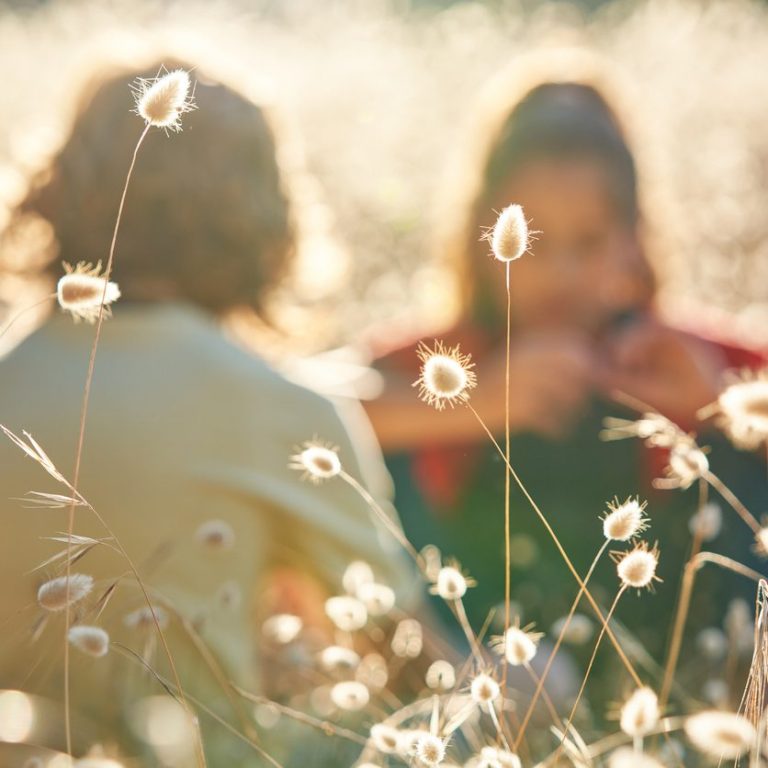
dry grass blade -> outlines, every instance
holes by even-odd
[[[78,498],[61,494],[47,493],[43,492],[29,491],[22,497],[18,497],[13,500],[22,502],[22,506],[29,509],[42,508],[56,509],[65,508],[71,505],[80,506],[86,506],[84,502]]]
[[[28,443],[19,437],[6,427],[0,424],[0,427],[7,437],[13,442],[28,456],[40,464],[45,470],[50,475],[59,482],[68,486],[67,482],[41,447],[28,432],[24,431],[22,434],[28,439]]]
[[[758,586],[756,601],[755,637],[753,654],[746,684],[740,707],[743,711],[746,718],[750,720],[756,729],[760,728],[765,710],[765,695],[768,684],[768,615],[766,611],[768,607],[768,581],[761,579]]]

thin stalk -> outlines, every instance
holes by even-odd
[[[562,629],[558,636],[554,647],[548,658],[531,701],[524,717],[515,747],[517,749],[531,718],[539,696],[544,690],[544,684],[550,671],[568,628],[586,587],[600,559],[611,541],[606,540],[597,553],[584,579],[584,583],[573,602]]]
[[[15,324],[17,320],[27,312],[37,307],[53,298],[56,298],[57,294],[53,293],[46,296],[40,300],[19,310],[14,316],[6,325],[0,333],[0,338],[2,338],[9,329]]]
[[[668,701],[678,661],[695,578],[695,571],[690,567],[691,563],[700,551],[703,539],[703,532],[699,525],[694,533],[689,559],[684,568],[682,583],[673,626],[673,632],[669,648],[659,699],[659,710],[663,712]],[[699,514],[706,501],[707,484],[702,477],[699,488],[699,502],[696,514]]]
[[[627,588],[627,585],[622,585],[617,594],[606,617],[606,622],[597,639],[587,668],[575,701],[569,715],[563,732],[563,736],[555,761],[557,764],[557,759],[562,750],[577,709],[584,692],[592,668],[608,622],[612,616],[618,604],[619,600]]]
[[[641,680],[615,635],[608,625],[596,601],[580,576],[550,524],[535,502],[510,463],[507,463],[507,467],[513,478],[554,542],[566,565],[583,591],[595,613],[617,652],[622,662],[638,687],[643,685]],[[504,453],[500,447],[485,423],[471,404],[467,402],[467,406],[472,412],[502,458],[506,461]]]
[[[703,476],[706,481],[714,488],[739,515],[743,520],[753,531],[756,535],[761,530],[761,526],[755,518],[744,505],[735,495],[717,476],[710,472],[706,472]]]
[[[505,637],[510,627],[511,619],[511,587],[510,502],[511,480],[509,471],[505,471],[504,512],[505,571],[504,578],[504,603],[505,607],[504,628]],[[505,456],[506,464],[510,466],[510,354],[511,320],[510,269],[510,262],[506,262],[506,295],[507,299],[506,312],[505,378]],[[506,690],[507,684],[508,668],[507,657],[503,655],[502,690]]]

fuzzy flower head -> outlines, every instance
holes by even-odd
[[[658,702],[658,698],[654,691],[647,687],[637,688],[622,707],[620,714],[620,729],[629,736],[642,738],[650,733],[658,724],[660,715]]]
[[[630,747],[621,747],[610,754],[608,762],[608,768],[665,768],[665,766],[655,758],[643,752],[639,752]]]
[[[498,682],[490,675],[486,673],[480,673],[474,677],[470,685],[470,695],[473,701],[480,706],[489,705],[493,703],[500,695],[500,687]]]
[[[137,114],[141,116],[148,125],[176,131],[181,130],[181,115],[194,109],[190,76],[185,70],[177,69],[153,78],[139,78],[133,86]]]
[[[496,259],[502,262],[511,262],[521,257],[528,249],[530,235],[528,225],[522,207],[517,204],[512,204],[502,210],[492,230],[488,234],[493,254]]]
[[[456,683],[456,673],[452,664],[445,660],[440,659],[433,662],[428,669],[426,673],[425,680],[428,687],[435,691],[444,692],[452,689]]]
[[[756,373],[746,371],[735,381],[725,388],[718,398],[715,408],[719,414],[718,422],[737,447],[751,450],[768,441],[768,367]]]
[[[109,648],[109,636],[107,632],[101,628],[94,626],[77,625],[70,628],[68,635],[69,643],[87,655],[97,658],[105,656],[108,652]]]
[[[69,577],[58,577],[46,582],[39,587],[37,594],[37,599],[40,606],[46,610],[54,612],[62,610],[82,600],[92,591],[94,583],[92,576],[72,572]]]
[[[101,262],[94,266],[89,263],[80,262],[74,267],[64,261],[63,266],[66,273],[58,282],[56,295],[58,303],[62,309],[71,313],[76,322],[83,320],[90,323],[94,322],[98,319],[103,296],[104,302],[104,316],[111,316],[110,304],[117,300],[121,296],[118,284],[106,280],[101,274]]]
[[[392,754],[397,753],[401,737],[400,732],[395,728],[384,723],[377,723],[372,726],[370,733],[372,743],[378,751],[384,754]]]
[[[361,585],[357,592],[357,597],[365,606],[370,616],[384,616],[394,607],[396,598],[395,593],[391,588],[385,585],[373,582],[369,582]]]
[[[640,503],[638,498],[627,498],[626,502],[620,503],[615,498],[614,503],[608,503],[608,512],[602,519],[605,539],[617,541],[628,541],[646,530],[648,526],[648,518],[643,515],[647,502]]]
[[[360,629],[368,622],[368,612],[365,605],[359,599],[349,596],[334,596],[325,601],[325,613],[337,628],[343,631],[350,632]]]
[[[325,648],[320,652],[319,659],[321,666],[328,671],[341,670],[348,670],[355,669],[360,663],[360,656],[352,649],[337,645],[333,645]]]
[[[661,488],[674,488],[687,489],[696,481],[705,475],[709,469],[709,462],[704,452],[691,437],[686,437],[677,441],[670,450],[666,473],[668,477],[654,481],[655,486]]]
[[[521,768],[522,765],[519,757],[514,753],[507,750],[492,746],[486,746],[481,749],[477,762],[473,763],[474,768]]]
[[[465,595],[468,588],[475,585],[475,581],[467,577],[462,573],[457,564],[442,566],[437,574],[435,584],[430,588],[430,592],[439,596],[446,601],[456,600],[460,599]]]
[[[366,707],[370,700],[370,694],[368,688],[363,684],[357,681],[344,681],[335,684],[331,690],[330,694],[333,704],[339,709],[347,711],[358,711]]]
[[[733,713],[712,710],[698,713],[687,718],[684,726],[686,734],[694,746],[699,750],[718,760],[736,760],[750,750],[756,741],[757,735],[753,724],[743,716]]]
[[[284,645],[292,642],[299,634],[303,628],[303,622],[301,618],[295,615],[286,613],[272,615],[262,623],[262,632],[267,638],[276,643]]]
[[[461,354],[459,346],[451,348],[444,346],[442,342],[435,341],[433,350],[421,342],[417,354],[422,363],[420,375],[413,385],[419,387],[419,397],[428,404],[433,406],[438,410],[443,410],[447,404],[454,406],[456,402],[466,402],[469,398],[469,391],[476,386],[476,376],[473,370],[475,364],[471,362],[471,356]]]
[[[624,586],[638,589],[647,588],[652,588],[653,581],[659,581],[655,574],[659,556],[659,552],[656,546],[649,548],[646,542],[642,542],[626,553],[614,553],[617,564],[617,573]]]
[[[519,666],[528,664],[536,654],[539,642],[544,633],[530,632],[531,625],[522,629],[517,622],[514,626],[510,626],[502,636],[493,638],[492,645],[495,651],[504,657],[511,666]]]
[[[342,470],[341,462],[338,456],[338,448],[330,444],[324,444],[316,440],[312,440],[305,443],[290,459],[289,467],[303,472],[302,477],[313,483],[318,484],[339,475]]]
[[[415,756],[421,763],[430,768],[440,765],[445,758],[446,750],[446,743],[439,737],[427,732],[422,732],[416,740],[415,747]]]

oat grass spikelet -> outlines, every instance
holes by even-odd
[[[643,515],[647,502],[640,503],[638,498],[628,498],[625,502],[619,503],[617,499],[607,504],[609,512],[602,518],[604,535],[607,540],[622,541],[628,541],[646,530],[648,526],[648,519]]]
[[[69,577],[57,577],[41,585],[38,590],[37,597],[38,602],[42,608],[54,612],[63,610],[87,597],[93,589],[94,581],[91,576],[72,572]]]
[[[311,483],[318,484],[340,474],[343,468],[337,453],[338,449],[331,444],[325,444],[317,440],[307,441],[290,459],[289,467],[301,471],[303,479],[309,479]]]
[[[503,262],[509,262],[519,259],[528,249],[530,235],[528,225],[522,207],[517,204],[512,204],[502,210],[492,230],[488,234],[493,254],[496,259]]]
[[[757,736],[755,729],[751,722],[741,715],[733,713],[710,710],[693,715],[686,720],[684,728],[689,739],[696,748],[716,759],[735,760],[749,751],[756,742]]]
[[[413,385],[419,387],[419,397],[438,410],[444,409],[447,403],[453,406],[457,402],[466,402],[469,398],[469,391],[476,386],[476,376],[473,370],[475,364],[471,362],[471,356],[461,354],[459,346],[448,348],[440,341],[435,341],[433,350],[423,343],[418,346],[417,354],[422,363],[420,375]]]
[[[56,294],[58,302],[62,309],[71,313],[76,321],[84,320],[90,323],[95,322],[99,315],[102,300],[104,296],[104,315],[111,316],[111,310],[109,306],[121,296],[118,285],[113,282],[107,282],[101,274],[101,262],[93,266],[89,263],[80,262],[74,267],[65,262],[63,264],[66,274],[58,281]]]
[[[181,115],[193,109],[194,105],[191,93],[191,79],[186,71],[178,69],[151,79],[139,78],[133,86],[136,103],[136,111],[148,125],[177,131],[181,130]]]
[[[109,636],[107,632],[101,628],[94,626],[78,625],[70,628],[68,635],[69,641],[72,645],[84,653],[95,658],[99,658],[105,656],[109,650]]]
[[[659,556],[659,552],[656,546],[649,548],[646,542],[642,542],[633,549],[625,553],[614,553],[617,563],[617,573],[624,586],[638,589],[651,588],[654,580],[660,581],[655,574]]]

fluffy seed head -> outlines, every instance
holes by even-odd
[[[671,486],[686,489],[709,471],[709,462],[703,451],[690,439],[679,440],[672,446],[669,456],[669,464],[667,472]]]
[[[466,593],[467,589],[470,585],[467,579],[456,566],[443,566],[437,574],[436,584],[430,589],[433,593],[438,595],[445,600],[454,600],[461,599]]]
[[[517,626],[510,626],[503,636],[493,640],[493,646],[497,653],[504,656],[509,664],[515,666],[525,665],[531,661],[536,654],[539,641],[543,634],[527,631]]]
[[[754,449],[768,439],[768,368],[756,373],[745,372],[740,379],[729,385],[719,396],[717,404],[721,417],[720,422],[736,446],[746,449]]]
[[[738,714],[712,710],[702,712],[691,716],[686,720],[684,728],[689,739],[697,749],[717,759],[733,760],[737,759],[750,750],[756,740],[756,730],[750,721]]]
[[[69,577],[58,577],[46,582],[39,587],[37,594],[37,600],[41,607],[52,612],[63,610],[69,605],[73,605],[83,599],[92,591],[94,582],[91,576],[72,572]],[[67,587],[69,583],[69,593],[67,596]]]
[[[181,115],[194,108],[192,97],[190,93],[191,85],[189,74],[185,71],[178,69],[152,79],[139,78],[134,86],[137,113],[150,125],[173,130],[181,130]]]
[[[416,741],[415,752],[416,758],[431,768],[440,764],[444,760],[446,751],[446,746],[442,739],[427,732],[422,732],[418,737]]]
[[[692,535],[697,536],[703,541],[710,541],[716,538],[720,532],[722,523],[722,511],[719,505],[713,502],[708,502],[698,509],[696,513],[692,516],[689,522],[689,529]]]
[[[485,673],[480,673],[472,681],[470,688],[470,695],[475,702],[480,705],[484,705],[492,703],[500,694],[500,688],[498,682],[489,675]]]
[[[303,627],[303,623],[300,617],[290,614],[276,614],[267,619],[262,625],[262,631],[264,635],[274,642],[281,644],[286,644],[291,642],[296,638]]]
[[[373,744],[378,751],[387,754],[392,754],[397,752],[400,738],[400,732],[394,727],[384,724],[376,724],[372,726],[370,733]]]
[[[458,346],[451,348],[445,347],[441,341],[435,341],[434,350],[422,343],[417,350],[417,354],[422,363],[420,375],[413,385],[419,387],[419,397],[438,410],[444,409],[446,404],[453,406],[457,402],[466,402],[469,398],[469,391],[476,386],[476,377],[470,355],[462,355]]]
[[[504,208],[499,216],[490,236],[492,250],[496,259],[503,262],[508,262],[518,259],[526,252],[529,242],[529,231],[522,207],[515,203]]]
[[[145,605],[130,613],[124,617],[124,623],[127,627],[144,631],[155,630],[155,620],[162,630],[168,625],[168,614],[162,607],[153,605],[151,608]]]
[[[342,579],[342,584],[346,592],[351,595],[357,595],[359,588],[364,584],[373,582],[375,579],[371,566],[365,561],[359,560],[350,563],[345,570]]]
[[[320,654],[320,665],[328,671],[346,669],[354,669],[360,662],[360,657],[354,650],[344,647],[335,645],[324,648]]]
[[[370,696],[367,686],[357,681],[345,681],[335,684],[331,690],[330,694],[332,702],[340,709],[347,711],[359,711],[369,704]]]
[[[70,312],[76,321],[83,320],[92,323],[96,321],[99,315],[102,299],[104,295],[104,316],[108,317],[112,314],[109,305],[118,299],[121,295],[118,285],[112,281],[107,282],[101,275],[101,265],[100,261],[94,268],[90,263],[80,262],[74,267],[65,262],[63,265],[66,273],[59,281],[57,285],[57,299],[60,306],[63,310]]]
[[[629,498],[621,504],[617,501],[607,504],[609,511],[603,519],[603,530],[606,540],[627,541],[643,532],[648,527],[648,519],[643,515],[647,502],[640,503],[638,498]]]
[[[214,519],[204,523],[197,529],[196,536],[198,542],[212,550],[223,550],[232,548],[235,542],[235,534],[231,525],[223,520]]]
[[[340,630],[349,632],[357,630],[363,627],[367,623],[368,617],[368,613],[364,604],[359,600],[350,596],[337,596],[327,599],[325,605],[325,610],[326,614],[336,626]]]
[[[392,650],[395,655],[400,658],[416,658],[421,654],[423,647],[423,631],[421,625],[417,620],[411,618],[407,618],[402,620],[398,623],[392,638],[391,645]]]
[[[342,470],[336,447],[312,440],[305,443],[302,449],[291,457],[289,467],[303,472],[303,477],[316,484],[339,475]]]
[[[624,704],[621,709],[620,718],[620,726],[622,731],[631,737],[644,737],[656,727],[660,716],[657,696],[649,687],[641,687],[636,690]]]
[[[763,557],[768,557],[768,527],[762,527],[755,535],[755,551]]]
[[[652,586],[652,580],[656,579],[655,573],[658,562],[658,551],[656,547],[649,549],[646,543],[642,542],[632,550],[623,555],[618,561],[617,566],[618,577],[625,586],[639,589]]]
[[[107,632],[100,627],[92,626],[78,625],[70,628],[68,635],[69,642],[85,654],[98,658],[107,655],[109,648],[109,636]]]
[[[437,660],[431,664],[427,671],[425,678],[427,686],[432,690],[441,691],[446,691],[450,690],[455,686],[456,680],[455,668],[447,660]]]
[[[393,590],[385,585],[372,582],[361,585],[357,592],[357,597],[365,606],[370,616],[381,616],[385,615],[394,607],[395,601],[395,594]]]
[[[518,756],[510,751],[495,747],[487,746],[481,749],[478,768],[521,768],[521,762]]]

